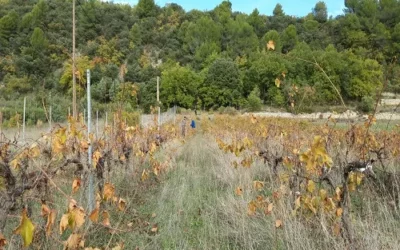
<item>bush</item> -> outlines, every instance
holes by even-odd
[[[262,106],[262,102],[260,98],[260,91],[258,87],[255,87],[248,97],[247,100],[247,104],[248,110],[252,112],[259,111],[261,110]]]
[[[235,115],[239,114],[238,113],[238,111],[233,107],[222,107],[218,108],[219,115],[220,114]]]
[[[358,105],[357,109],[360,111],[365,112],[365,113],[373,111],[375,104],[375,100],[370,96],[364,96],[361,101]]]

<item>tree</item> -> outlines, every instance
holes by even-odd
[[[263,16],[261,16],[257,8],[255,9],[254,9],[252,13],[248,16],[247,21],[253,28],[258,37],[260,38],[265,34],[266,30],[266,25],[267,19]]]
[[[186,108],[192,108],[196,105],[196,101],[198,96],[197,92],[202,80],[200,76],[189,68],[180,66],[181,65],[177,64],[176,65],[162,72],[161,91],[161,96],[163,101],[164,99],[164,104],[168,107],[175,105]]]
[[[275,30],[270,30],[265,34],[261,40],[261,49],[268,50],[267,48],[267,44],[271,41],[273,41],[275,46],[275,50],[273,51],[281,52],[282,48],[282,44],[281,39],[279,33]]]
[[[155,0],[139,0],[137,5],[136,6],[136,14],[137,14],[139,18],[153,17],[156,16],[157,11],[157,7],[154,1]]]
[[[249,55],[251,52],[255,51],[258,46],[259,41],[252,27],[246,21],[243,17],[239,16],[234,21],[230,21],[228,25],[226,30],[227,42],[226,44],[227,50],[231,56],[231,57],[235,58],[237,56]]]
[[[284,16],[285,14],[283,10],[283,9],[282,5],[278,3],[278,5],[277,3],[273,11],[273,15],[276,16]]]
[[[289,25],[283,32],[281,36],[282,48],[283,53],[287,53],[288,52],[294,48],[298,42],[297,31],[296,27],[293,25]]]
[[[317,3],[316,4],[314,8],[313,7],[313,12],[312,12],[315,19],[317,21],[321,23],[325,23],[327,21],[328,15],[327,7],[325,3],[326,2],[321,1]]]
[[[242,83],[240,79],[240,75],[239,70],[237,66],[232,60],[228,59],[217,59],[210,67],[206,76],[206,78],[200,90],[202,97],[203,102],[206,107],[210,108],[214,106],[228,106],[239,105],[240,99],[242,95]]]

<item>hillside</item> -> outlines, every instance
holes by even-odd
[[[261,103],[278,107],[307,110],[317,105],[338,105],[355,102],[370,103],[383,86],[386,91],[397,92],[400,86],[400,65],[395,58],[400,48],[400,2],[396,0],[359,0],[345,1],[344,14],[329,18],[325,2],[318,2],[306,17],[294,17],[285,14],[285,6],[277,5],[272,13],[261,13],[256,9],[250,14],[233,12],[230,2],[224,1],[210,11],[186,11],[176,3],[158,7],[153,0],[140,0],[136,6],[132,6],[94,0],[79,0],[76,7],[77,23],[77,58],[78,100],[82,100],[80,110],[84,108],[85,69],[92,69],[93,96],[95,108],[101,110],[110,109],[110,104],[123,103],[128,110],[140,108],[147,112],[156,104],[156,77],[161,76],[161,100],[164,107],[176,105],[186,108],[208,109],[228,106],[258,110]],[[28,95],[30,111],[27,118],[33,122],[46,119],[42,106],[53,106],[55,120],[64,119],[71,100],[72,3],[67,0],[35,1],[13,0],[0,0],[0,95],[5,121],[21,111],[22,97]]]

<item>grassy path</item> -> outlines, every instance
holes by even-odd
[[[260,168],[256,168],[252,171],[232,168],[230,161],[207,136],[199,133],[192,138],[185,144],[173,163],[174,168],[164,178],[159,188],[142,209],[155,214],[151,222],[158,226],[158,232],[146,244],[141,246],[140,249],[277,249],[276,247],[268,246],[271,242],[267,230],[270,228],[265,226],[265,219],[249,220],[247,213],[247,201],[244,197],[237,197],[234,193],[235,188],[238,183],[249,183],[250,187],[255,174],[260,173]]]

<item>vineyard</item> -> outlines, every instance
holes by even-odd
[[[186,137],[181,136],[181,117],[176,118],[179,123],[165,123],[158,129],[156,116],[152,127],[129,126],[116,114],[115,126],[105,126],[101,135],[87,134],[85,123],[70,118],[66,126],[57,125],[33,143],[24,144],[15,139],[2,141],[0,145],[0,249],[255,249],[398,249],[400,221],[400,172],[399,165],[400,136],[398,127],[386,125],[387,129],[373,129],[376,121],[372,115],[363,123],[349,123],[344,127],[331,117],[318,123],[302,120],[256,117],[252,115],[236,116],[203,114],[196,119],[199,126],[192,130],[187,123]]]

